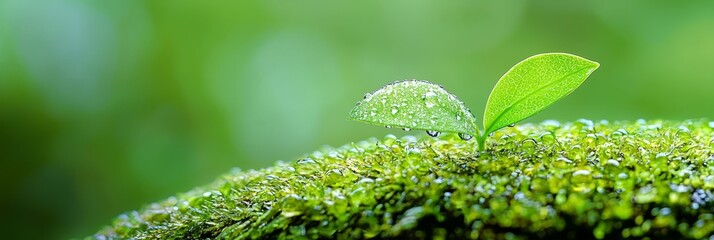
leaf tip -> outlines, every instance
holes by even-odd
[[[600,63],[598,62],[587,59],[585,59],[591,66],[592,71],[593,71],[599,68],[600,67]]]
[[[588,64],[590,64],[590,66],[588,67],[587,74],[585,75],[589,76],[591,74],[600,67],[600,63],[587,59],[585,59]]]

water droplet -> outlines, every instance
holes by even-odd
[[[309,158],[304,158],[299,160],[298,159],[297,164],[311,164],[316,163],[313,159]]]
[[[343,173],[340,170],[336,169],[331,169],[324,173],[325,180],[327,180],[331,182],[336,182],[340,180],[344,177]]]
[[[674,184],[670,184],[670,189],[675,192],[680,193],[687,193],[691,191],[691,189],[690,187],[686,185]]]
[[[708,123],[708,125],[710,128],[714,128],[714,121],[712,121]]]
[[[408,128],[406,128],[406,127],[402,129],[405,131],[409,131],[412,129]]]
[[[629,176],[625,173],[620,173],[619,175],[618,173],[618,178],[621,179],[627,179]]]
[[[560,157],[555,160],[560,161],[567,163],[573,163],[573,161],[567,158],[564,157]]]
[[[370,93],[366,93],[363,98],[365,101],[370,101],[372,96],[372,94]]]
[[[690,129],[688,127],[684,126],[680,126],[677,128],[681,131],[690,132]]]
[[[683,141],[688,141],[692,138],[690,130],[686,127],[684,126],[680,126],[678,131],[675,133],[675,137]]]
[[[546,120],[541,123],[544,126],[553,128],[557,128],[561,126],[561,123],[559,121],[555,120]]]
[[[617,167],[619,167],[619,162],[617,160],[613,159],[608,159],[610,160],[607,160],[606,164]]]
[[[618,138],[626,135],[629,133],[626,130],[621,128],[617,130],[610,134],[611,138]]]
[[[459,121],[461,120],[461,118],[460,114],[457,114],[456,116],[456,120]]]
[[[576,120],[576,122],[577,123],[587,126],[593,126],[594,124],[595,123],[591,120],[585,119],[580,119]]]
[[[583,129],[583,130],[592,131],[593,131],[594,123],[592,120],[582,119],[577,119],[574,125],[579,127]]]
[[[383,145],[389,147],[390,147],[396,143],[398,141],[396,136],[392,134],[387,134],[382,142]],[[379,146],[379,145],[380,144],[376,145]]]
[[[370,112],[370,116],[375,116],[376,114],[376,112],[372,111]]]
[[[670,208],[664,207],[666,208],[662,208],[659,212],[659,215],[665,216],[670,215],[672,211],[671,210]]]
[[[514,123],[512,124],[506,125],[509,127],[515,127],[516,124]]]
[[[520,147],[522,150],[528,154],[532,154],[535,152],[537,144],[536,140],[532,139],[526,139],[521,142]]]
[[[556,159],[556,160],[553,164],[553,166],[560,168],[569,168],[573,162],[569,159],[564,157],[560,157]]]
[[[581,145],[577,144],[570,146],[570,152],[572,153],[576,153],[578,152],[583,150],[581,149],[583,149]]]
[[[374,179],[368,177],[364,177],[366,178],[363,178],[356,183],[358,184],[370,184],[375,182]]]
[[[433,137],[437,137],[440,133],[441,132],[429,130],[426,130],[426,132],[429,136]]]
[[[392,126],[387,126],[389,125],[385,126],[385,128],[390,129],[388,128],[392,128]]]
[[[418,138],[414,136],[410,135],[406,135],[401,138],[401,142],[402,141],[408,144],[416,144],[418,142]]]
[[[460,133],[458,133],[458,136],[463,140],[467,140],[467,141],[473,138],[473,136],[468,134]]]
[[[429,91],[422,96],[422,100],[424,100],[425,105],[427,108],[431,108],[435,106],[436,104],[436,93]]]
[[[642,204],[648,203],[656,201],[657,195],[657,190],[652,187],[652,186],[648,185],[647,186],[640,188],[637,192],[634,198],[635,202]]]
[[[417,158],[421,156],[421,150],[418,148],[409,148],[405,150],[408,157]]]
[[[578,176],[589,176],[590,174],[590,170],[582,169],[580,170],[576,170],[578,171],[573,172],[573,177]]]
[[[289,194],[282,200],[281,213],[282,216],[288,218],[294,217],[303,214],[304,209],[305,207],[303,198],[295,194]]]
[[[537,145],[537,141],[533,139],[526,139],[521,142],[522,146],[527,147],[533,147]]]
[[[572,173],[572,176],[571,181],[575,183],[579,183],[586,182],[591,180],[591,171],[583,169],[579,170],[578,170]]]
[[[544,132],[546,133],[542,133],[539,137],[542,143],[547,144],[551,144],[555,143],[556,140],[554,134],[551,132]]]
[[[295,169],[299,174],[304,175],[312,175],[315,173],[316,169],[314,165],[315,163],[316,165],[316,161],[311,158],[307,157],[309,158],[304,158],[297,161],[296,169]]]
[[[394,106],[391,110],[391,114],[393,115],[397,114],[399,110],[395,107]]]
[[[600,143],[605,139],[600,138],[598,135],[594,134],[587,134],[584,138],[584,143],[588,144],[588,146],[593,147],[598,144]]]

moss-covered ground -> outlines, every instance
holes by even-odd
[[[714,123],[705,120],[670,122],[664,121],[606,122],[578,121],[571,123],[544,122],[540,124],[524,124],[498,131],[488,139],[487,151],[475,151],[475,141],[463,141],[451,133],[434,139],[425,135],[398,137],[389,135],[382,139],[370,139],[335,148],[325,148],[288,163],[280,163],[262,170],[236,171],[222,176],[213,183],[119,216],[111,224],[90,238],[179,239],[312,238],[428,238],[445,239],[481,238],[485,239],[564,238],[595,239],[630,238],[702,239],[714,236]]]

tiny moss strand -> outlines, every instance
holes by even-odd
[[[463,141],[455,134],[442,134],[438,137],[388,136],[381,139],[374,138],[335,148],[326,147],[290,162],[280,162],[271,167],[259,170],[235,170],[220,177],[213,183],[121,215],[90,239],[362,239],[366,238],[419,239],[619,239],[706,239],[714,234],[714,152],[712,145],[714,130],[711,122],[703,120],[672,121],[598,122],[583,119],[570,123],[548,121],[538,124],[521,124],[498,131],[489,137],[489,151],[475,152],[474,141]]]

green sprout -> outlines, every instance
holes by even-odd
[[[516,64],[501,77],[493,89],[487,101],[483,119],[483,131],[479,130],[474,116],[457,97],[449,93],[441,86],[425,81],[415,80],[397,81],[366,95],[350,112],[349,119],[388,127],[400,127],[407,131],[412,129],[425,130],[429,136],[435,137],[441,132],[457,132],[462,139],[469,140],[475,136],[480,150],[485,150],[485,141],[490,134],[504,127],[512,125],[541,111],[558,100],[568,95],[583,83],[591,73],[599,67],[599,63],[572,54],[560,53],[546,53],[532,56]]]

